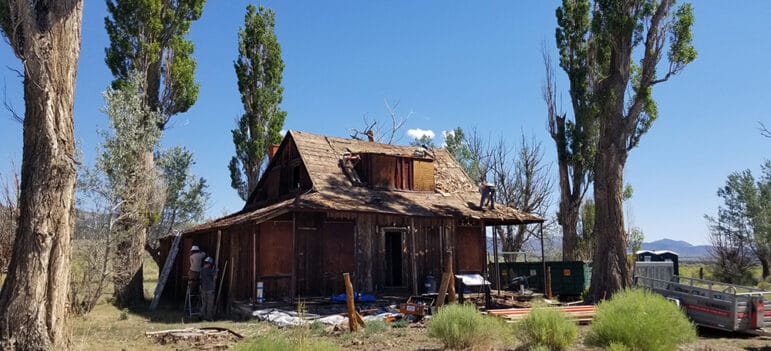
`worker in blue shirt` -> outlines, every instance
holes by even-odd
[[[202,318],[206,320],[212,320],[214,315],[215,301],[215,286],[217,273],[217,269],[213,266],[214,261],[212,257],[206,257],[203,262],[203,267],[200,274],[200,278],[201,300],[202,306],[201,310]]]

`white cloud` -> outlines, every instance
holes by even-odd
[[[410,129],[406,132],[409,137],[413,139],[418,139],[423,137],[426,136],[434,140],[435,134],[432,130],[425,130],[418,128],[415,129]]]
[[[442,143],[440,147],[444,148],[447,146],[446,141],[448,137],[454,136],[454,130],[443,130],[441,133],[443,139]]]
[[[283,136],[285,136],[287,132],[287,130],[281,129],[279,133]]]

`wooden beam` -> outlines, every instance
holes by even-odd
[[[257,235],[255,231],[255,225],[251,225],[252,235],[252,284],[251,289],[252,287],[252,302],[256,301],[257,295],[256,297],[257,277]]]
[[[494,260],[493,258],[494,265],[493,274],[495,275],[495,279],[496,287],[498,291],[499,297],[501,293],[500,274],[499,261],[497,233],[494,227],[492,231],[493,246],[493,250]],[[485,239],[486,244],[486,228],[487,227],[483,226],[483,231]]]
[[[353,332],[357,331],[358,322],[356,319],[356,315],[357,313],[355,309],[353,288],[351,282],[349,273],[343,273],[343,277],[345,285],[346,291],[346,302],[348,314],[349,322],[349,331]]]
[[[447,251],[447,271],[450,276],[450,280],[448,290],[449,295],[448,300],[450,302],[456,302],[457,300],[455,285],[455,279],[453,267],[453,249]]]
[[[551,267],[547,265],[545,280],[546,289],[545,290],[546,298],[548,299],[552,299],[551,274]]]
[[[296,226],[296,213],[292,211],[292,258],[291,277],[290,288],[290,292],[292,299],[296,298],[297,277],[296,270],[297,263]]]
[[[414,218],[411,218],[410,226],[409,231],[410,229],[411,241],[411,267],[413,291],[413,295],[418,295],[418,281],[416,265],[416,250],[415,235]]]
[[[215,255],[215,267],[219,267],[220,248],[221,246],[221,230],[217,230],[216,248]]]
[[[544,244],[543,227],[543,223],[542,221],[539,225],[540,240],[541,246],[542,261],[543,275],[544,276],[542,289],[543,288],[544,294],[546,291],[546,270],[545,251]]]
[[[438,308],[439,307],[443,306],[445,301],[449,283],[450,281],[450,274],[446,272],[445,271],[442,275],[440,286],[438,293],[438,296],[436,304]]]

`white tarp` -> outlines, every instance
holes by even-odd
[[[281,328],[299,326],[310,324],[316,321],[326,325],[347,325],[349,319],[341,314],[336,314],[323,317],[313,314],[306,314],[301,316],[295,311],[284,311],[276,309],[264,309],[253,311],[252,315],[261,321],[267,321]],[[386,312],[375,315],[368,315],[361,318],[365,321],[382,321],[389,317],[395,317],[401,315],[398,313]]]

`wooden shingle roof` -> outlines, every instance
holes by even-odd
[[[293,198],[252,209],[245,209],[237,213],[191,228],[186,232],[191,232],[223,227],[243,222],[264,220],[291,210],[309,210],[375,213],[427,217],[445,217],[462,218],[482,221],[488,225],[503,224],[522,224],[542,222],[543,218],[502,205],[496,205],[495,209],[478,210],[480,195],[477,187],[459,165],[445,149],[431,149],[427,155],[416,155],[416,146],[398,146],[366,141],[333,137],[298,131],[288,131],[282,146],[292,140],[298,151],[313,185],[312,191]],[[353,185],[340,166],[340,160],[344,153],[357,154],[373,154],[430,159],[434,163],[435,192],[372,189]]]

